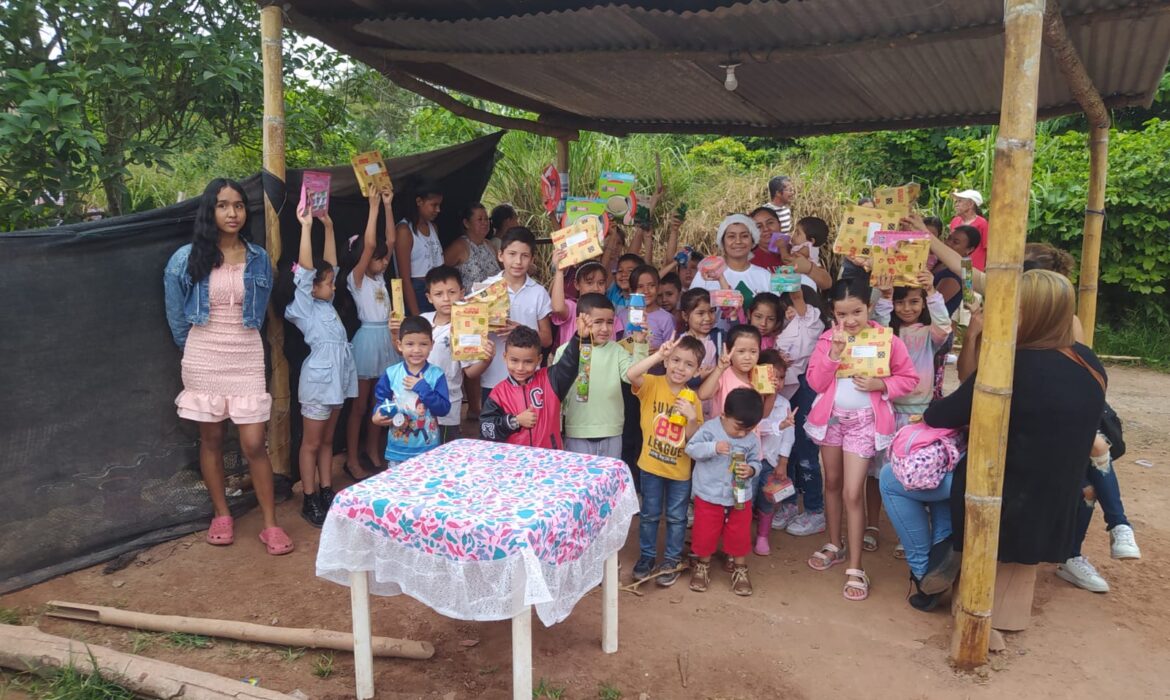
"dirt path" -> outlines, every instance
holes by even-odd
[[[1112,562],[1100,514],[1095,518],[1085,551],[1114,588],[1107,596],[1083,592],[1052,576],[1052,566],[1041,567],[1032,628],[1009,638],[1009,649],[981,676],[956,675],[946,662],[952,624],[947,612],[917,613],[904,602],[907,586],[905,566],[892,558],[893,530],[884,522],[879,553],[867,556],[865,566],[875,582],[869,601],[858,605],[841,599],[841,573],[814,573],[803,562],[820,540],[776,534],[770,558],[749,558],[756,594],[744,600],[729,593],[729,577],[718,570],[708,594],[691,593],[683,580],[672,589],[648,588],[645,598],[621,594],[620,653],[608,656],[600,652],[600,597],[589,594],[565,623],[534,631],[535,682],[564,691],[563,698],[619,697],[599,693],[604,684],[627,698],[806,698],[846,697],[885,698],[1111,697],[1140,698],[1165,697],[1170,651],[1170,489],[1170,376],[1140,369],[1112,367],[1110,399],[1125,421],[1129,453],[1118,465],[1124,499],[1144,556],[1140,562]],[[348,591],[314,578],[317,532],[297,517],[298,502],[281,506],[281,516],[299,548],[287,558],[265,557],[256,538],[260,525],[256,512],[238,522],[236,546],[220,549],[204,544],[201,533],[150,549],[125,571],[104,576],[98,566],[1,598],[0,605],[34,611],[51,598],[124,607],[150,612],[215,617],[292,626],[346,629],[349,619]],[[443,618],[407,597],[374,600],[374,633],[433,641],[437,651],[432,661],[375,661],[377,697],[510,698],[510,623],[467,623]],[[314,699],[353,697],[351,655],[336,653],[328,679],[313,674],[319,654],[311,650],[301,656],[261,645],[218,641],[209,649],[175,649],[162,637],[41,617],[42,630],[68,635],[238,678],[257,677],[263,686],[287,692],[298,688]],[[635,530],[622,555],[626,573],[637,552]],[[680,683],[679,656],[687,658],[687,685]]]

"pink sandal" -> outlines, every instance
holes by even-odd
[[[233,544],[234,540],[234,519],[230,516],[219,516],[213,518],[207,532],[206,539],[209,544],[219,546],[224,546]]]
[[[846,557],[844,550],[836,545],[828,543],[812,555],[807,562],[809,567],[816,571],[826,571],[835,565],[844,562]]]
[[[866,600],[869,594],[870,580],[864,571],[859,569],[847,569],[845,573],[847,577],[843,590],[843,595],[846,600],[858,602]],[[857,591],[852,596],[851,591]]]
[[[292,541],[284,530],[278,526],[274,526],[263,530],[259,533],[259,538],[265,545],[268,554],[276,556],[287,554],[293,551],[294,545]]]

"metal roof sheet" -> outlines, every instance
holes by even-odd
[[[752,0],[748,2],[648,1],[619,4],[573,3],[556,0],[290,0],[293,26],[382,69],[391,68],[432,84],[539,113],[548,124],[613,132],[658,131],[797,134],[935,124],[962,124],[994,121],[998,115],[1003,71],[1002,0]],[[1061,5],[1070,38],[1107,105],[1117,106],[1149,102],[1170,57],[1170,0],[1064,0]],[[1043,115],[1080,111],[1054,61],[1044,52],[1038,105]],[[724,90],[724,61],[738,60],[736,91]]]

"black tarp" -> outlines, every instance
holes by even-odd
[[[0,235],[0,478],[5,498],[0,508],[0,594],[118,556],[122,553],[206,527],[212,509],[198,472],[197,427],[176,417],[173,400],[181,388],[179,357],[166,324],[161,273],[171,253],[190,239],[197,198],[162,209],[95,222]],[[401,217],[411,187],[423,180],[437,181],[446,196],[438,226],[445,243],[459,234],[459,210],[481,197],[494,166],[499,133],[464,144],[387,162],[396,188],[395,217]],[[300,239],[294,212],[302,171],[289,170],[284,191],[273,177],[263,180],[280,202],[289,193],[280,211],[283,249],[272,301],[281,309],[291,296],[291,267]],[[349,165],[325,169],[333,173],[331,213],[343,252],[345,238],[363,232],[369,206],[359,193]],[[284,324],[293,395],[294,463],[300,424],[295,395],[301,361],[308,354],[298,330]],[[264,242],[262,178],[256,174],[243,182],[249,198],[249,227],[254,242]],[[245,471],[238,453],[227,456],[228,473]],[[340,283],[338,308],[352,309]],[[249,497],[233,498],[233,509],[249,507]],[[314,240],[320,251],[320,224]]]

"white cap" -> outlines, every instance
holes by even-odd
[[[954,192],[952,196],[958,198],[963,198],[968,199],[974,202],[976,206],[983,206],[983,197],[978,191],[971,189],[960,191]]]
[[[760,237],[760,231],[755,221],[746,215],[740,214],[733,214],[726,217],[720,224],[717,230],[716,239],[716,243],[719,248],[722,248],[722,240],[727,229],[730,225],[737,224],[741,224],[745,226],[753,239],[753,246],[758,245]]]

